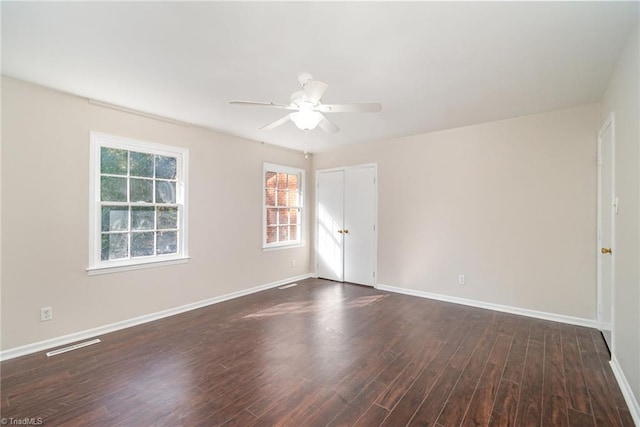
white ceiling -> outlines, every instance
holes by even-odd
[[[421,133],[501,119],[599,101],[623,46],[639,16],[639,2],[330,2],[102,2],[38,3],[2,1],[2,74],[86,97],[211,128],[250,139],[315,152],[346,144]],[[330,84],[323,98],[324,103],[382,102],[382,113],[336,113],[327,115],[342,131],[328,136],[316,128],[307,137],[290,122],[269,132],[257,129],[285,114],[281,110],[229,105],[233,99],[288,103],[290,94],[299,89],[297,74],[305,71]]]

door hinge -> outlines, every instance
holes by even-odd
[[[374,223],[373,225],[373,231],[377,230],[376,229],[376,225]]]
[[[602,166],[602,160],[601,156],[598,156],[597,159],[597,166],[600,167]]]

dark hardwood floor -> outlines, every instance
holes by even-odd
[[[600,333],[591,329],[379,291],[367,287],[310,279],[284,290],[273,289],[102,336],[102,343],[49,358],[42,352],[1,363],[2,418],[42,417],[43,425],[114,426],[219,426],[355,426],[504,426],[634,426],[608,363],[608,354]]]

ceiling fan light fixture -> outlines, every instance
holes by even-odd
[[[380,112],[382,108],[381,104],[377,103],[326,104],[322,104],[322,97],[328,86],[325,82],[313,79],[309,73],[303,73],[298,77],[303,89],[295,92],[291,95],[289,105],[278,104],[271,102],[239,101],[230,101],[231,104],[249,105],[274,108],[284,110],[295,111],[260,128],[262,130],[270,130],[282,125],[289,121],[293,121],[297,128],[304,131],[312,130],[318,127],[325,132],[331,134],[339,131],[338,127],[321,113],[368,112]]]
[[[300,130],[311,130],[315,129],[323,118],[322,114],[314,111],[300,111],[289,114],[291,119]]]

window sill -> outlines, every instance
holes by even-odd
[[[262,250],[265,251],[273,251],[287,249],[299,248],[304,247],[306,246],[305,242],[301,242],[301,243],[290,244],[286,245],[272,246],[263,247]]]
[[[157,260],[133,264],[129,264],[108,266],[104,266],[87,268],[87,273],[89,276],[113,273],[143,269],[168,266],[172,265],[188,263],[191,257],[183,257],[181,258],[177,258],[166,260]]]

